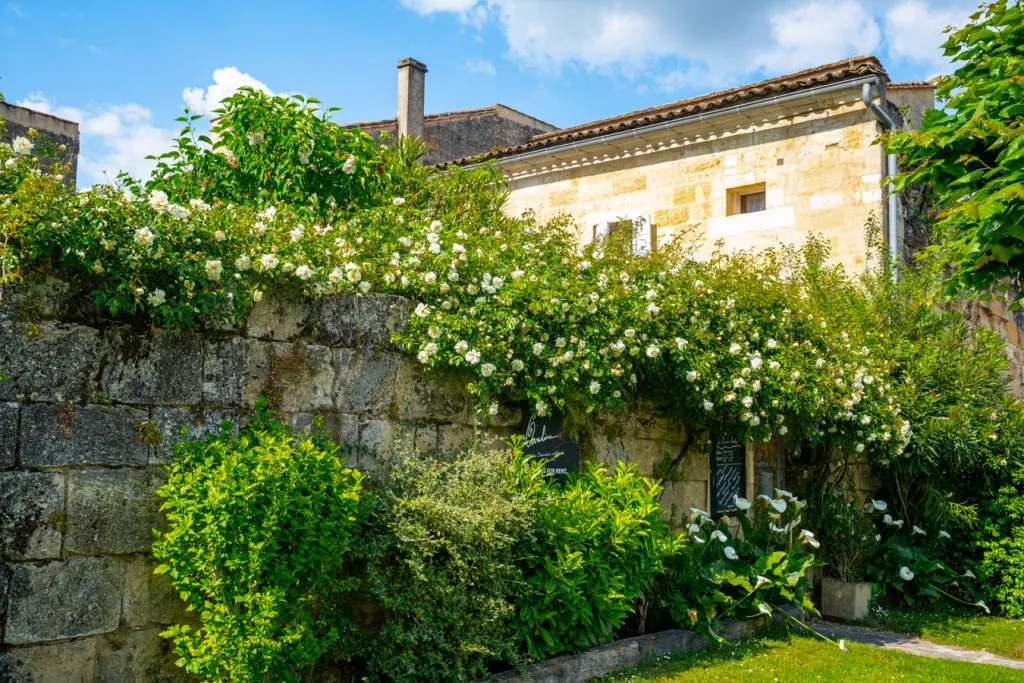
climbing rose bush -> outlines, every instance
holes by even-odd
[[[809,293],[824,283],[853,297],[862,296],[847,276],[828,266],[828,250],[815,241],[801,250],[781,249],[755,256],[715,254],[709,262],[698,262],[684,246],[666,244],[652,257],[630,254],[628,231],[580,251],[573,226],[564,221],[504,216],[501,175],[491,168],[435,170],[410,163],[417,151],[406,145],[376,144],[356,133],[337,136],[312,104],[244,92],[225,104],[213,148],[188,124],[177,147],[147,184],[123,179],[118,186],[96,186],[75,196],[58,183],[31,173],[5,177],[7,264],[22,271],[55,268],[81,278],[108,314],[148,317],[157,325],[180,329],[242,321],[252,306],[270,294],[310,298],[387,292],[419,302],[400,341],[427,369],[450,368],[465,372],[484,416],[495,412],[499,401],[526,399],[539,415],[562,409],[577,419],[600,422],[641,397],[692,426],[761,441],[778,435],[813,444],[826,443],[882,460],[900,456],[912,432],[889,385],[890,366],[876,351],[883,342],[870,328],[816,311]],[[294,180],[248,193],[237,188],[257,186],[267,148],[290,150],[284,175]]]

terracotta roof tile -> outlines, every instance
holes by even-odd
[[[456,160],[450,163],[458,165],[495,159],[570,142],[599,137],[617,132],[659,123],[756,99],[809,88],[854,77],[875,74],[887,80],[887,74],[878,59],[872,56],[858,56],[771,79],[632,112],[538,135],[526,143],[475,157]]]

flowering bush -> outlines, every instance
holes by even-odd
[[[728,618],[744,619],[772,615],[786,605],[816,613],[810,594],[812,585],[806,571],[815,564],[814,552],[821,546],[813,533],[801,527],[803,502],[785,491],[777,490],[777,498],[762,496],[752,502],[737,498],[739,534],[735,528],[736,521],[727,517],[715,521],[704,511],[693,509],[687,529],[689,543],[671,558],[667,575],[659,592],[673,619],[683,628],[698,628],[719,640],[715,630],[721,621]]]
[[[867,564],[868,575],[881,593],[892,592],[899,595],[907,604],[913,605],[922,600],[945,598],[960,602],[966,602],[951,591],[963,592],[963,583],[976,578],[972,571],[956,571],[944,560],[935,559],[946,554],[944,545],[951,540],[951,535],[941,528],[931,534],[922,527],[906,523],[904,519],[895,519],[888,511],[888,503],[880,500],[872,500],[867,505],[867,510],[875,517],[879,532],[875,538],[880,544],[877,555]],[[972,604],[989,611],[983,600]]]
[[[177,328],[238,321],[268,292],[315,297],[383,291],[413,298],[420,302],[401,342],[429,368],[440,366],[468,369],[481,412],[496,411],[499,398],[528,398],[539,414],[558,408],[593,418],[625,408],[639,393],[694,426],[762,440],[774,434],[892,458],[901,453],[912,431],[892,397],[889,365],[872,350],[879,343],[873,332],[813,312],[807,294],[811,289],[845,283],[843,292],[859,297],[855,286],[839,272],[825,266],[827,251],[819,244],[760,255],[716,255],[709,264],[694,261],[686,250],[668,245],[649,258],[630,254],[627,233],[580,251],[567,223],[504,216],[501,174],[491,168],[437,171],[411,165],[408,146],[378,145],[356,133],[339,133],[312,111],[310,105],[244,92],[226,102],[214,151],[189,127],[148,184],[123,179],[120,187],[98,186],[76,197],[34,175],[14,184],[10,206],[33,207],[4,228],[12,244],[6,266],[32,269],[56,267],[84,278],[99,305],[113,315],[150,316],[157,324]]]

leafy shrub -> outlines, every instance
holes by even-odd
[[[993,499],[984,504],[981,514],[981,526],[976,544],[983,554],[978,565],[980,584],[989,599],[998,604],[1002,614],[1014,618],[1024,618],[1024,469],[1017,469],[1009,482],[999,488]]]
[[[399,450],[385,463],[358,553],[365,563],[366,596],[380,609],[363,645],[370,675],[391,680],[469,680],[484,675],[489,662],[516,662],[520,658],[514,634],[515,600],[523,588],[522,559],[535,551],[532,542],[537,497],[544,484],[539,463],[524,458],[519,450],[499,452],[471,451],[434,457]]]
[[[777,498],[760,497],[752,503],[741,498],[736,501],[742,512],[738,517],[740,533],[736,533],[735,521],[725,516],[715,521],[705,512],[694,509],[687,527],[689,542],[670,558],[668,572],[657,592],[660,600],[680,627],[697,629],[719,639],[715,631],[721,621],[728,618],[744,619],[770,615],[784,606],[793,606],[815,613],[807,570],[816,563],[813,552],[819,545],[812,532],[798,530],[803,502],[781,489]]]
[[[877,551],[878,547],[874,522],[852,498],[855,494],[852,490],[846,494],[836,491],[830,491],[820,496],[817,505],[809,506],[806,514],[808,527],[815,529],[816,537],[822,545],[818,558],[827,572],[839,580],[851,583],[865,581],[867,564]]]
[[[647,585],[664,570],[664,561],[677,545],[659,504],[660,486],[638,474],[635,466],[619,461],[611,474],[601,465],[588,462],[583,473],[560,487],[556,485],[538,500],[537,539],[532,553],[526,557],[526,589],[518,603],[517,635],[531,658],[538,659],[560,653],[581,650],[610,638],[633,612]]]
[[[153,546],[154,555],[161,562],[156,571],[169,577],[170,583],[200,620],[198,625],[176,625],[163,634],[172,639],[182,667],[205,680],[254,681],[299,681],[305,669],[337,644],[346,615],[339,572],[352,546],[362,498],[362,476],[342,466],[337,447],[321,439],[293,436],[286,427],[261,416],[235,437],[228,422],[217,436],[205,441],[182,442],[175,446],[175,462],[168,467],[168,482],[159,491],[169,524]]]

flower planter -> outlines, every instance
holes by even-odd
[[[850,621],[854,621],[866,618],[869,612],[869,603],[872,591],[872,584],[866,582],[850,583],[831,578],[826,578],[822,580],[821,591],[821,611],[823,615]]]

